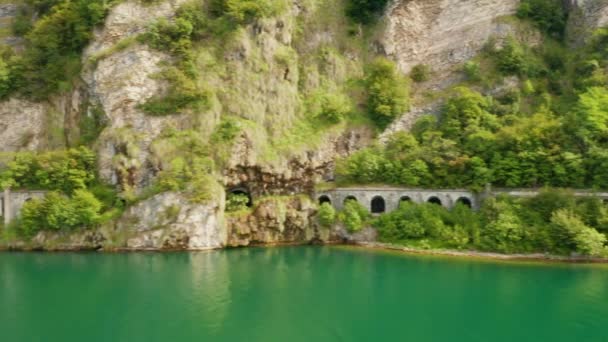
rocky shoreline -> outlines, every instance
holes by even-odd
[[[168,249],[142,248],[104,248],[82,247],[50,247],[0,246],[0,252],[10,253],[11,252],[43,252],[47,253],[66,252],[87,252],[110,253],[163,253],[186,252],[200,252],[226,249],[247,248],[253,247],[262,248],[314,245],[323,246],[340,246],[351,247],[370,250],[382,250],[398,252],[413,255],[441,256],[459,258],[494,260],[503,261],[528,262],[531,261],[549,263],[580,264],[608,264],[608,258],[600,258],[577,256],[562,256],[538,253],[530,254],[508,254],[485,252],[470,250],[461,251],[457,250],[429,249],[421,249],[391,244],[375,242],[329,241],[330,242],[315,241],[310,242],[298,242],[278,243],[252,244],[248,246],[212,248]]]
[[[420,249],[397,245],[374,242],[358,242],[352,245],[360,248],[382,250],[387,250],[401,252],[407,254],[423,255],[442,256],[462,258],[469,258],[493,260],[514,261],[536,261],[540,262],[582,264],[584,263],[591,264],[595,263],[608,264],[608,258],[602,258],[578,256],[561,256],[541,253],[525,254],[507,254],[475,251],[471,250],[462,251],[454,250],[430,249]]]

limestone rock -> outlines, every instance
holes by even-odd
[[[354,129],[337,136],[328,136],[324,142],[316,149],[294,154],[292,158],[273,164],[261,163],[246,134],[235,145],[228,165],[224,175],[224,182],[228,188],[241,186],[245,185],[254,197],[265,195],[292,195],[302,193],[312,193],[316,183],[326,180],[332,180],[335,159],[349,155],[370,143],[374,133],[367,129]]]
[[[312,242],[320,238],[320,229],[313,220],[316,212],[316,208],[309,198],[299,196],[297,197],[271,198],[262,200],[251,213],[237,213],[227,216],[226,220],[228,236],[227,245],[235,247],[262,244],[283,244]]]
[[[167,17],[172,17],[181,4],[185,3],[188,0],[175,0],[161,1],[150,4],[146,4],[138,0],[129,0],[120,3],[113,8],[107,17],[104,26],[95,32],[95,38],[85,51],[85,55],[89,56],[109,48],[121,40],[143,32],[148,25],[156,18]]]
[[[226,243],[226,232],[222,225],[223,207],[223,199],[207,204],[191,204],[182,194],[170,192],[157,195],[130,208],[121,219],[116,227],[118,231],[128,232],[131,237],[126,240],[126,249],[174,249],[199,250],[223,247]]]
[[[570,14],[567,31],[568,40],[575,45],[579,45],[585,42],[594,30],[608,25],[608,0],[570,0]]]
[[[383,47],[387,54],[396,60],[401,70],[407,73],[417,64],[426,64],[436,71],[441,71],[447,69],[453,65],[464,62],[474,56],[492,35],[503,35],[509,31],[509,25],[496,21],[498,17],[514,14],[520,0],[397,0],[391,6],[386,17],[387,27],[383,42]]]
[[[98,148],[100,175],[103,179],[113,184],[118,184],[119,172],[113,162],[117,154],[124,153],[125,137],[129,137],[137,150],[137,155],[122,155],[124,159],[129,159],[132,166],[129,185],[137,189],[144,187],[154,175],[146,167],[149,163],[150,154],[148,149],[151,143],[166,126],[180,128],[183,123],[183,116],[159,117],[151,117],[144,114],[138,107],[154,95],[163,94],[164,83],[154,77],[162,70],[159,63],[172,61],[169,55],[151,49],[147,46],[135,43],[124,50],[110,54],[93,65],[86,64],[91,58],[110,49],[117,43],[124,39],[143,32],[148,25],[158,18],[174,16],[175,12],[186,0],[172,0],[146,4],[136,0],[128,0],[112,8],[102,28],[95,32],[94,39],[84,52],[83,61],[88,67],[82,76],[89,89],[91,101],[101,107],[108,117],[108,126],[100,136]]]
[[[36,150],[41,148],[44,144],[47,121],[47,106],[41,103],[36,103],[20,99],[12,98],[8,100],[0,103],[0,152],[11,152],[23,150]]]
[[[23,40],[21,38],[13,36],[11,33],[11,26],[15,17],[19,14],[19,6],[16,0],[15,3],[0,3],[0,46],[3,44],[16,48],[21,44]]]

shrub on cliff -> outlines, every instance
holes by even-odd
[[[357,23],[366,24],[372,23],[375,19],[381,16],[389,1],[387,0],[348,0],[346,11],[347,16]]]
[[[403,114],[409,108],[409,85],[407,81],[398,70],[393,62],[384,58],[378,58],[368,65],[366,69],[364,82],[368,97],[367,100],[367,108],[371,117],[381,129],[389,124],[397,117]]]
[[[246,24],[256,19],[266,17],[278,12],[285,6],[285,2],[278,0],[212,0],[210,4],[210,9],[212,14],[218,17],[224,16],[234,22],[240,24]]]
[[[32,98],[42,99],[53,93],[70,89],[72,78],[80,73],[80,54],[92,37],[93,28],[102,22],[107,12],[110,2],[103,0],[78,0],[64,1],[47,1],[35,2],[36,6],[43,6],[39,10],[43,15],[25,35],[26,49],[21,57],[13,59],[12,66],[15,70],[15,79],[11,90],[18,91]]]
[[[528,18],[534,22],[539,29],[559,39],[563,38],[567,23],[568,13],[564,7],[564,1],[560,0],[523,0],[517,12],[517,16],[520,18]]]
[[[411,72],[410,76],[414,82],[420,83],[425,82],[429,80],[431,76],[431,70],[430,66],[423,64],[419,64],[415,66],[414,66]]]

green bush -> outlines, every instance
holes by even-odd
[[[336,124],[344,120],[352,110],[352,104],[350,98],[341,94],[329,93],[331,94],[325,94],[321,97],[320,102],[320,106],[319,111],[316,115],[316,118],[320,119],[322,122],[326,122],[332,124]]]
[[[513,38],[509,37],[506,41],[501,49],[497,51],[497,59],[498,69],[505,74],[512,74],[523,75],[528,72],[528,65],[524,48]]]
[[[46,195],[44,199],[37,199],[26,202],[22,209],[20,221],[20,230],[25,236],[30,236],[41,230],[60,230],[91,227],[99,222],[102,205],[95,197],[94,195],[84,190],[76,190],[71,198],[64,196],[57,192],[51,192]]]
[[[43,99],[54,93],[69,90],[71,86],[72,79],[80,73],[80,54],[92,37],[93,28],[102,22],[110,5],[107,0],[62,0],[60,1],[41,1],[31,2],[42,15],[31,28],[23,28],[21,33],[26,33],[26,49],[20,57],[11,59],[12,80],[10,92],[19,91],[24,95],[36,99]]]
[[[563,38],[565,31],[568,17],[568,13],[564,6],[564,2],[561,0],[523,0],[518,8],[517,15],[520,18],[528,18],[534,22],[539,29],[552,36],[559,39]]]
[[[479,63],[473,61],[469,61],[465,63],[463,67],[463,71],[468,80],[473,82],[477,82],[482,80],[481,70],[480,67]]]
[[[396,68],[395,64],[387,59],[379,58],[367,66],[365,77],[365,85],[368,97],[367,102],[367,108],[371,117],[379,127],[384,127],[391,123],[393,119],[403,114],[409,108],[409,84]]]
[[[344,205],[344,209],[338,214],[338,218],[344,225],[349,232],[356,232],[361,230],[365,225],[370,215],[366,208],[361,205],[358,201],[354,200],[347,200]]]
[[[330,227],[335,223],[336,217],[336,212],[334,208],[331,204],[326,202],[326,203],[321,204],[318,211],[317,216],[319,224],[323,227]]]
[[[351,18],[355,22],[363,24],[369,24],[375,21],[375,19],[381,15],[386,7],[389,1],[387,0],[348,0],[346,11],[347,16]]]
[[[566,209],[560,209],[553,212],[551,219],[551,223],[554,225],[556,230],[561,231],[568,241],[570,245],[570,249],[584,255],[595,256],[605,256],[608,250],[605,246],[607,240],[605,235],[600,233],[595,229],[588,226],[574,213]]]
[[[413,81],[419,83],[425,82],[429,80],[431,75],[431,68],[427,65],[421,64],[417,64],[419,65],[414,66],[411,72],[410,76]]]
[[[0,185],[7,187],[35,189],[57,190],[67,194],[70,194],[79,189],[86,189],[88,185],[92,184],[96,177],[96,157],[94,153],[85,147],[63,151],[48,152],[37,154],[30,152],[22,152],[14,154],[12,160],[8,164],[6,168],[0,172]]]
[[[260,18],[267,17],[278,12],[284,4],[279,0],[212,0],[210,5],[211,13],[217,17],[226,17],[231,21],[240,24],[246,24]]]
[[[248,208],[249,201],[249,197],[247,195],[241,194],[230,194],[227,196],[226,203],[226,211],[229,212],[236,212],[240,211],[245,210]]]

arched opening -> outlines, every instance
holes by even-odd
[[[386,206],[385,201],[381,196],[377,196],[372,199],[371,204],[371,211],[373,214],[377,214],[384,213],[386,210]]]
[[[458,203],[459,203],[470,208],[472,208],[472,203],[471,199],[470,199],[466,197],[461,197],[455,202]]]
[[[358,202],[357,198],[354,196],[347,196],[344,201],[343,203],[345,204],[350,201],[354,201]]]
[[[251,208],[253,205],[253,200],[251,195],[247,188],[240,187],[238,188],[234,188],[229,190],[226,200],[227,210],[231,211],[227,208],[231,207],[234,209],[238,207],[247,207]]]
[[[402,196],[400,199],[399,203],[399,207],[401,207],[405,204],[407,203],[411,203],[412,201],[412,199],[408,196]]]
[[[321,205],[325,203],[332,204],[331,200],[328,195],[323,195],[318,198],[318,201],[320,205]]]
[[[442,202],[438,197],[434,196],[432,197],[431,197],[426,201],[429,203],[439,205],[441,206],[442,204]]]

